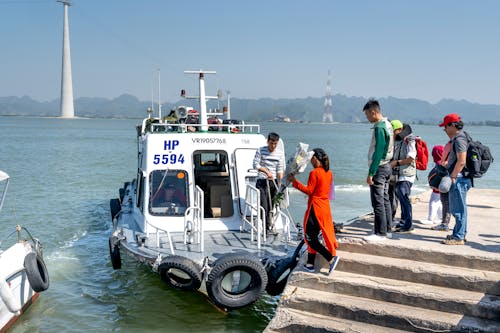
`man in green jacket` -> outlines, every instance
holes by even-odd
[[[386,240],[390,236],[390,230],[392,222],[392,211],[389,199],[389,180],[392,172],[390,164],[393,154],[393,130],[390,122],[382,114],[378,100],[370,99],[365,105],[363,109],[364,113],[369,122],[374,124],[372,137],[368,154],[368,161],[369,169],[366,181],[370,188],[371,203],[374,211],[374,233],[363,238],[369,242],[378,242]]]

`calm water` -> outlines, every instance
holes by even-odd
[[[109,200],[118,196],[118,188],[135,176],[136,162],[135,120],[71,119],[0,117],[0,168],[11,175],[10,189],[3,212],[0,216],[0,237],[6,235],[19,223],[27,227],[44,243],[46,263],[49,271],[51,285],[12,330],[13,333],[31,332],[261,332],[273,315],[278,297],[265,297],[251,307],[228,314],[221,313],[209,304],[201,294],[169,290],[158,277],[143,266],[126,257],[122,270],[114,271],[109,263],[108,237],[110,233]],[[298,142],[309,143],[312,147],[323,147],[330,154],[336,183],[336,198],[333,204],[333,213],[336,221],[341,222],[370,211],[368,188],[364,183],[367,169],[366,156],[370,132],[369,124],[301,124],[263,123],[262,132],[276,131],[283,137],[288,155],[293,153]],[[472,127],[467,129],[472,136],[479,139],[492,148],[494,156],[500,156],[500,138],[497,134],[498,128],[486,127]],[[438,126],[414,126],[415,132],[423,136],[430,146],[446,143],[446,136]],[[492,166],[486,177],[475,182],[478,188],[500,188],[500,160]],[[291,212],[296,221],[301,221],[305,206],[305,196],[293,191],[291,198]],[[428,189],[425,182],[427,172],[422,172],[413,192],[419,193]],[[305,181],[308,171],[300,177]]]

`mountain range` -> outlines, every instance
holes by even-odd
[[[382,108],[383,114],[391,119],[399,119],[406,123],[437,124],[447,113],[456,113],[460,114],[465,123],[471,124],[500,126],[500,105],[487,105],[474,103],[464,100],[458,100],[444,99],[434,104],[422,100],[388,97],[379,99]],[[241,119],[257,121],[269,121],[277,118],[288,117],[293,121],[312,122],[321,122],[324,109],[324,97],[308,97],[292,99],[273,99],[269,98],[253,99],[231,98],[231,115],[233,119]],[[151,107],[151,102],[142,101],[128,93],[112,99],[83,97],[74,100],[75,117],[104,118],[143,118],[146,114],[147,107]],[[60,103],[59,99],[47,102],[39,102],[27,96],[19,97],[0,97],[0,115],[17,116],[37,116],[56,117],[60,115]],[[366,118],[361,111],[367,99],[363,97],[349,97],[341,94],[333,95],[333,121],[338,122],[350,123],[357,122],[366,122]],[[168,111],[178,105],[198,107],[193,100],[182,100],[177,103],[166,103],[162,105],[163,115],[168,115]],[[207,107],[217,107],[216,102],[211,101]],[[156,110],[158,105],[153,105]]]

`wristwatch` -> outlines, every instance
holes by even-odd
[[[400,162],[401,161],[397,160],[397,166],[400,166]]]

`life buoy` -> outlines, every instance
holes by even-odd
[[[47,269],[45,264],[41,256],[34,252],[29,252],[25,257],[24,261],[24,265],[26,272],[28,280],[32,289],[36,292],[41,292],[47,290],[49,287],[49,277]]]
[[[114,219],[120,211],[121,209],[121,204],[119,199],[110,199],[110,207],[111,219],[114,220]]]
[[[0,278],[0,298],[6,306],[9,311],[13,313],[18,313],[21,309],[21,303],[16,300],[12,291],[10,287],[4,278]]]
[[[110,257],[113,269],[121,269],[121,257],[119,245],[119,241],[118,237],[114,236],[110,236],[112,237],[109,237],[109,245]]]
[[[200,288],[202,280],[199,266],[196,263],[189,259],[181,256],[172,255],[163,259],[158,268],[161,279],[168,285],[173,288],[188,291],[198,290]]]
[[[254,302],[264,293],[267,283],[267,275],[264,266],[255,258],[247,254],[241,254],[235,253],[226,255],[216,260],[208,276],[206,284],[207,292],[210,299],[216,306],[228,310],[241,308]]]
[[[289,257],[279,259],[272,265],[270,267],[268,271],[268,283],[266,289],[267,293],[272,296],[278,295],[282,293],[286,285],[288,278],[293,270],[296,266],[302,254],[301,250],[304,244],[304,240],[301,241],[294,251],[293,255]]]

